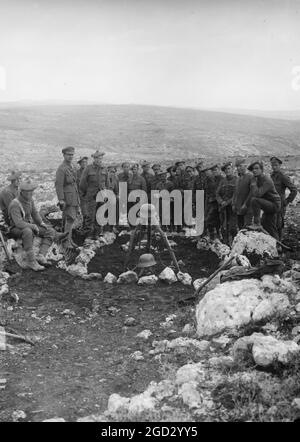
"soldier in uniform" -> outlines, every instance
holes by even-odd
[[[146,198],[147,194],[147,187],[146,180],[139,173],[139,165],[140,164],[136,163],[132,165],[131,170],[132,174],[129,179],[128,184],[128,194],[133,191],[138,190],[140,190],[146,193],[145,198]],[[130,208],[134,206],[140,199],[138,197],[137,201],[129,201],[128,204],[128,213],[130,209]],[[147,203],[148,199],[145,199],[142,203]],[[130,225],[134,225],[131,222]]]
[[[248,168],[253,174],[251,181],[249,196],[244,204],[245,208],[251,207],[253,214],[254,227],[258,227],[262,226],[270,235],[277,239],[279,239],[277,224],[277,217],[281,210],[281,198],[276,190],[272,179],[267,176],[263,173],[263,164],[259,161],[254,161]],[[261,211],[263,211],[263,215],[262,218],[260,217]]]
[[[19,185],[22,173],[19,171],[12,171],[6,180],[10,181],[10,185],[9,185],[3,189],[0,193],[0,208],[3,214],[4,220],[8,227],[10,222],[10,221],[8,213],[8,207],[12,200],[18,196],[18,193]]]
[[[233,239],[237,232],[237,221],[236,216],[233,212],[232,207],[232,203],[237,181],[237,176],[234,175],[233,171],[233,167],[231,162],[226,162],[221,169],[225,173],[225,177],[222,178],[216,191],[216,198],[219,206],[219,210],[221,223],[221,227],[223,239],[227,245],[231,245]]]
[[[151,191],[151,180],[153,176],[153,174],[150,169],[150,163],[147,161],[143,161],[141,165],[143,171],[141,174],[141,176],[146,180],[148,198],[149,198]]]
[[[75,221],[80,212],[79,208],[80,206],[80,199],[77,184],[77,172],[72,163],[75,150],[72,146],[61,149],[65,160],[58,168],[56,172],[55,186],[60,209],[62,210],[63,214],[64,232],[68,232],[68,241],[67,245],[70,249],[75,246],[72,240],[72,230]]]
[[[55,238],[60,240],[65,234],[59,234],[51,227],[46,225],[43,221],[36,208],[32,197],[33,193],[37,186],[29,178],[25,181],[21,182],[19,195],[10,203],[8,210],[11,228],[11,233],[13,237],[22,239],[24,249],[26,253],[27,263],[27,267],[35,271],[39,271],[44,270],[44,266],[49,264],[46,258],[46,255],[50,246]],[[35,256],[33,248],[33,244],[34,234],[42,238],[38,256]]]
[[[297,194],[297,188],[291,180],[288,175],[281,170],[282,161],[276,157],[272,157],[270,160],[273,173],[272,171],[271,177],[274,183],[276,189],[281,198],[281,210],[277,217],[277,226],[278,230],[279,238],[281,238],[284,225],[284,220],[288,204],[292,202],[295,198]],[[286,189],[288,189],[290,194],[286,197]]]
[[[82,174],[88,163],[88,158],[89,157],[85,156],[80,158],[77,162],[78,165],[79,163],[79,167],[77,170],[77,187],[79,191],[80,203],[81,211],[83,219],[83,231],[85,228],[85,226],[87,214],[87,205],[86,198],[87,197],[83,196],[82,192],[79,188],[80,182],[82,175]]]
[[[238,177],[235,191],[233,199],[232,207],[234,212],[237,216],[237,222],[239,230],[243,228],[251,223],[252,217],[251,209],[249,206],[246,211],[245,206],[242,210],[242,208],[249,195],[252,176],[252,174],[247,171],[246,159],[237,159],[235,163],[238,173]]]
[[[215,233],[220,238],[220,217],[218,204],[216,196],[216,192],[219,185],[223,177],[222,177],[219,165],[214,163],[208,170],[212,172],[206,177],[205,188],[205,224],[207,227],[211,241],[215,239]]]
[[[188,216],[188,219],[183,219],[183,224],[189,227],[192,225],[192,217],[193,195],[195,178],[194,169],[192,166],[186,166],[184,173],[182,177],[182,182],[181,187],[182,185],[183,205],[183,214],[186,213],[185,217],[186,216]],[[190,190],[192,192],[184,194],[184,191],[186,190]]]
[[[88,237],[95,239],[97,236],[98,231],[96,220],[96,216],[97,206],[96,197],[99,191],[107,189],[108,185],[108,181],[107,172],[105,168],[102,163],[104,153],[97,150],[92,156],[93,160],[93,163],[88,165],[83,172],[80,182],[80,190],[85,197],[86,195],[87,205],[87,211],[86,228],[88,233]]]
[[[132,174],[130,170],[130,166],[129,162],[123,162],[121,166],[122,167],[122,171],[118,174],[117,178],[120,185],[119,190],[119,198],[120,210],[123,216],[127,216],[128,212],[128,203],[127,205],[128,197],[128,183],[130,178]],[[125,190],[122,183],[126,183],[127,187],[127,190]],[[126,209],[127,206],[127,211]]]

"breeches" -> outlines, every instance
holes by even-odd
[[[34,235],[35,235],[30,227],[26,227],[22,229],[21,229],[14,227],[11,229],[11,233],[13,237],[18,239],[21,238],[23,243],[23,246],[25,251],[29,251],[33,247],[33,243]],[[39,232],[36,236],[43,238],[42,243],[50,245],[53,241],[55,237],[55,231],[53,228],[49,227],[39,227]]]

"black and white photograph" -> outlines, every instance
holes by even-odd
[[[203,423],[272,422],[300,422],[300,0],[0,0],[0,423],[97,423],[93,440],[173,437],[199,440]]]

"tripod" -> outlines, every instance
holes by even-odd
[[[169,252],[170,256],[178,273],[180,270],[175,254],[170,245],[166,234],[161,228],[159,224],[152,224],[148,221],[147,230],[147,242],[146,249],[147,253],[150,253],[152,240],[152,234],[156,232],[159,233],[162,238],[164,244],[167,248]],[[131,257],[133,250],[134,250],[135,242],[138,236],[142,237],[143,233],[143,224],[138,224],[130,234],[130,240],[129,247],[126,258],[124,264],[124,269],[126,269],[129,261]]]

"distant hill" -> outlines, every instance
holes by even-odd
[[[76,146],[78,156],[84,154],[90,155],[97,148],[103,149],[107,154],[105,158],[110,161],[137,160],[144,158],[151,160],[160,158],[169,160],[179,158],[185,158],[242,155],[300,155],[300,125],[298,121],[202,110],[135,105],[70,105],[48,105],[24,105],[0,106],[0,149],[1,153],[0,170],[4,170],[15,165],[24,169],[50,169],[57,166],[61,160],[61,147],[68,145]]]

